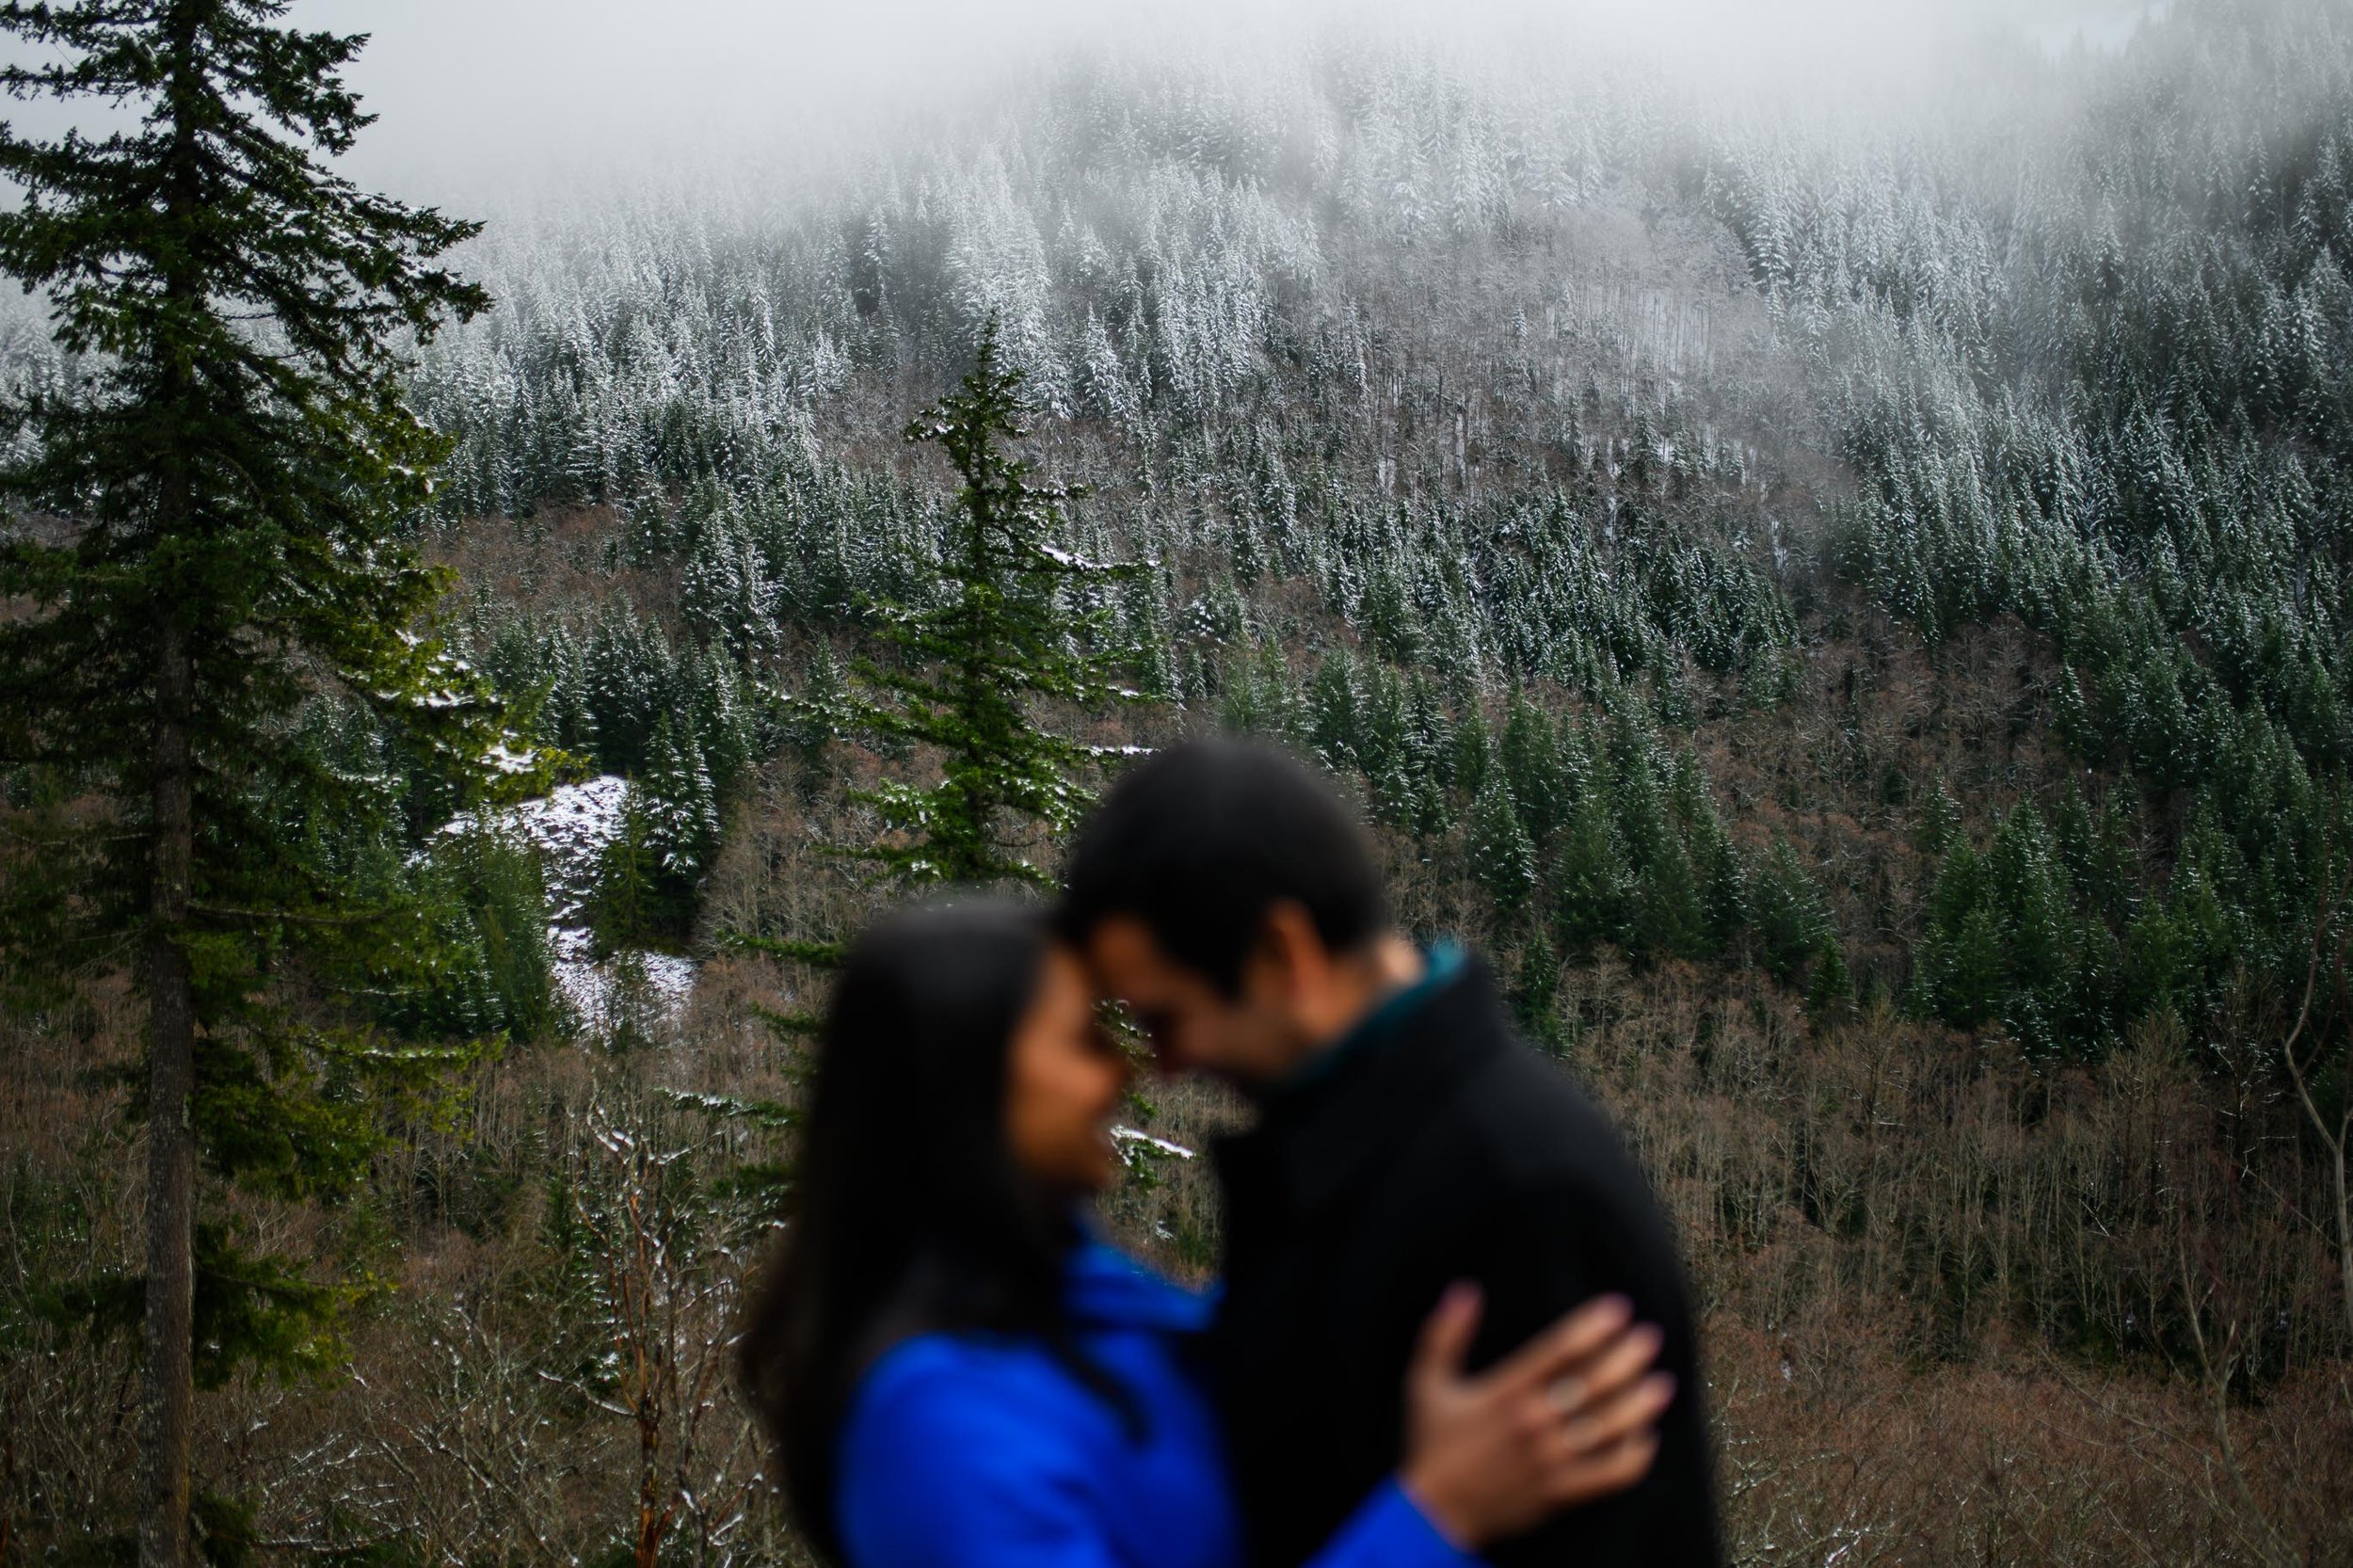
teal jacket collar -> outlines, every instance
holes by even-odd
[[[1418,1011],[1430,998],[1448,986],[1462,972],[1466,959],[1463,949],[1451,940],[1441,939],[1425,950],[1422,977],[1384,1000],[1341,1038],[1309,1059],[1272,1087],[1264,1098],[1269,1105],[1292,1098],[1335,1073],[1343,1062],[1371,1052],[1396,1034],[1401,1023]]]

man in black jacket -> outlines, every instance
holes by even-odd
[[[1258,1124],[1217,1150],[1225,1200],[1223,1299],[1211,1338],[1212,1369],[1255,1568],[1298,1568],[1401,1460],[1401,1384],[1420,1325],[1449,1283],[1476,1283],[1485,1308],[1472,1366],[1485,1366],[1595,1293],[1618,1291],[1666,1335],[1657,1365],[1677,1379],[1652,1474],[1632,1491],[1571,1512],[1483,1554],[1501,1568],[1716,1568],[1723,1560],[1689,1291],[1664,1215],[1607,1120],[1560,1069],[1515,1040],[1485,968],[1447,947],[1422,953],[1395,932],[1362,828],[1321,779],[1281,753],[1240,742],[1202,742],[1173,747],[1128,772],[1079,836],[1062,917],[1107,990],[1127,1002],[1168,1067],[1206,1071],[1234,1083],[1259,1107]]]

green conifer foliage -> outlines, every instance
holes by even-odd
[[[632,790],[618,830],[600,854],[587,912],[600,954],[607,956],[641,949],[676,924],[677,905],[673,886],[664,875],[654,825],[637,792]]]
[[[1833,928],[1820,894],[1787,839],[1777,835],[1765,859],[1750,883],[1750,904],[1761,957],[1769,972],[1784,982],[1791,980]]]
[[[1998,830],[1988,858],[1997,915],[2004,938],[2006,968],[2014,1001],[2010,1010],[2014,1020],[2032,1019],[2033,1028],[2020,1030],[2026,1045],[2046,1049],[2057,1043],[2054,1032],[2073,1022],[2072,970],[2077,948],[2075,923],[2047,830],[2031,803],[2021,803]]]
[[[1710,796],[1706,777],[1695,755],[1688,751],[1678,755],[1670,785],[1670,806],[1682,835],[1697,888],[1699,922],[1692,956],[1707,956],[1724,952],[1736,944],[1750,917],[1745,869]]]
[[[1359,702],[1353,660],[1346,648],[1336,650],[1321,662],[1312,680],[1307,701],[1308,740],[1326,767],[1337,773],[1353,768],[1362,762]]]
[[[1501,761],[1529,834],[1540,844],[1546,841],[1566,817],[1570,786],[1562,772],[1560,744],[1549,718],[1522,693],[1515,692],[1507,713],[1499,747]]]
[[[1436,685],[1425,672],[1417,671],[1404,685],[1404,718],[1395,765],[1400,777],[1401,805],[1397,814],[1418,837],[1429,838],[1443,832],[1455,819],[1449,792],[1461,754],[1457,742],[1457,726],[1444,709]],[[1473,760],[1474,768],[1483,760],[1485,723],[1476,710],[1466,714],[1461,728],[1480,732],[1481,759]],[[1476,795],[1478,786],[1466,783],[1465,790]],[[1532,879],[1533,846],[1529,850]]]
[[[1557,1053],[1564,1043],[1558,1004],[1561,960],[1542,922],[1535,924],[1519,946],[1509,986],[1509,998],[1517,1022],[1530,1040]]]
[[[1466,846],[1474,874],[1495,901],[1497,911],[1507,921],[1525,908],[1537,888],[1537,850],[1521,819],[1520,809],[1499,770],[1491,770],[1486,783],[1473,802]]]
[[[1846,1010],[1853,999],[1853,984],[1842,948],[1833,934],[1826,931],[1817,948],[1807,983],[1806,1001],[1809,1014],[1817,1020],[1832,1017]]]
[[[1630,950],[1645,960],[1697,956],[1705,943],[1706,924],[1698,877],[1681,841],[1671,834],[1662,836],[1644,864],[1636,884]]]
[[[1601,797],[1596,793],[1584,798],[1564,831],[1554,880],[1556,911],[1563,954],[1573,958],[1588,957],[1599,944],[1625,942],[1629,930],[1633,888],[1625,869],[1625,857]]]
[[[680,581],[680,612],[687,624],[705,639],[721,645],[736,655],[746,656],[774,648],[778,633],[775,615],[781,595],[737,510],[721,504],[702,523]]]
[[[1137,573],[1120,588],[1121,639],[1134,652],[1128,668],[1140,691],[1156,701],[1171,701],[1178,695],[1179,683],[1166,608],[1166,594],[1159,573],[1147,571]]]
[[[1464,720],[1452,727],[1452,737],[1446,761],[1447,772],[1455,787],[1475,796],[1484,786],[1496,763],[1495,747],[1486,724],[1477,710],[1475,700],[1466,700],[1460,706]]]
[[[1732,952],[1752,921],[1747,868],[1711,804],[1690,829],[1689,840],[1701,900],[1706,951],[1714,954]]]
[[[1119,643],[1108,593],[1142,568],[1095,562],[1055,543],[1072,490],[1033,481],[1032,463],[1010,453],[1008,444],[1025,438],[1024,373],[1002,362],[994,320],[983,331],[974,366],[958,389],[908,425],[906,440],[939,444],[963,482],[945,531],[938,568],[942,594],[932,603],[872,606],[890,662],[860,659],[845,715],[856,730],[936,750],[943,767],[936,784],[887,780],[866,794],[883,817],[885,837],[858,852],[903,884],[1046,884],[1051,874],[1041,862],[1049,840],[1072,827],[1092,798],[1080,776],[1105,760],[1101,750],[1049,730],[1039,710],[1051,703],[1087,709],[1138,696],[1121,679],[1136,655]]]
[[[516,1041],[545,1041],[558,1034],[564,1018],[550,939],[543,868],[537,852],[527,843],[472,824],[437,838],[426,859],[419,891],[423,916],[435,934],[440,984],[395,992],[383,1008],[387,1019],[416,1039],[441,1039],[502,1033]]]
[[[658,722],[644,773],[632,792],[632,805],[646,819],[648,841],[662,877],[690,888],[717,849],[722,826],[713,779],[691,725],[674,726],[666,714]]]
[[[472,774],[496,735],[475,682],[416,631],[444,585],[400,540],[445,446],[405,405],[402,347],[489,304],[483,292],[431,263],[475,227],[361,192],[330,167],[368,120],[341,77],[362,39],[284,28],[278,0],[0,5],[19,61],[0,70],[11,95],[129,111],[120,130],[36,141],[0,127],[0,168],[23,197],[0,221],[0,268],[45,299],[57,345],[87,360],[82,387],[35,391],[5,410],[14,453],[0,479],[13,514],[0,538],[0,596],[27,609],[0,628],[0,758],[67,772],[105,805],[104,854],[57,847],[85,883],[53,951],[93,960],[129,949],[150,1013],[141,1101],[149,1130],[143,1330],[141,1561],[157,1568],[189,1562],[195,1383],[248,1357],[282,1362],[321,1355],[333,1297],[287,1263],[248,1255],[225,1225],[200,1217],[199,1172],[292,1198],[342,1191],[361,1175],[388,1078],[413,1081],[422,1060],[271,1006],[272,982],[299,954],[381,976],[427,937],[417,920],[363,920],[350,888],[305,862],[285,824],[305,815],[371,808],[362,792],[313,767],[292,719],[316,691],[342,691],[407,731],[419,755],[452,774]]]
[[[632,774],[642,767],[658,721],[669,710],[671,695],[678,684],[676,656],[658,622],[640,618],[625,599],[600,616],[586,650],[584,679],[599,762],[609,771]]]
[[[1941,963],[1934,968],[1936,1009],[1947,1021],[1965,1029],[1999,1019],[2006,998],[2004,962],[1999,935],[1992,911],[1982,904],[1970,908],[1946,943]]]

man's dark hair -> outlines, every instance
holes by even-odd
[[[1064,936],[1081,945],[1106,919],[1126,915],[1143,921],[1166,955],[1205,977],[1228,996],[1238,993],[1245,960],[1259,938],[1269,908],[1287,899],[1305,908],[1321,940],[1336,952],[1357,950],[1381,933],[1388,920],[1383,887],[1366,834],[1355,815],[1324,778],[1289,754],[1261,744],[1221,739],[1186,742],[1157,754],[1127,772],[1080,830],[1069,859],[1060,921]]]

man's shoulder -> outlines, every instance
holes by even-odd
[[[1567,1064],[1543,1054],[1497,1022],[1497,1036],[1444,1099],[1432,1107],[1419,1134],[1401,1155],[1396,1174],[1410,1183],[1432,1182],[1459,1201],[1483,1208],[1558,1206],[1579,1212],[1603,1228],[1617,1229],[1631,1222],[1647,1230],[1659,1212],[1650,1183],[1609,1116],[1580,1085]]]
[[[1460,1071],[1447,1092],[1431,1105],[1425,1126],[1437,1144],[1454,1145],[1436,1157],[1459,1159],[1464,1142],[1475,1146],[1489,1177],[1514,1185],[1571,1181],[1591,1170],[1614,1168],[1627,1160],[1611,1121],[1577,1081],[1567,1064],[1546,1056],[1520,1037],[1489,999],[1480,996],[1477,975],[1466,977],[1463,998],[1428,1022],[1458,1034]]]
[[[1614,1124],[1566,1065],[1515,1038],[1487,1060],[1462,1084],[1458,1111],[1506,1156],[1507,1173],[1522,1179],[1567,1178],[1595,1165],[1614,1165],[1627,1159]]]

